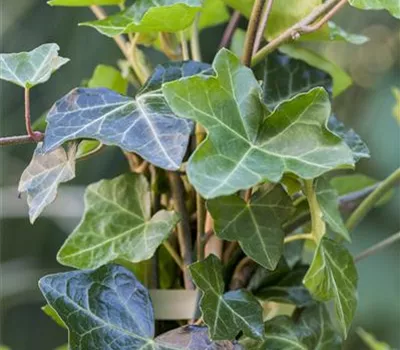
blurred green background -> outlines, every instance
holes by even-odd
[[[81,212],[83,187],[102,178],[110,178],[128,169],[119,149],[109,148],[99,155],[79,164],[76,179],[62,187],[58,200],[33,226],[29,224],[25,199],[19,200],[16,188],[20,175],[29,162],[34,146],[24,145],[0,149],[0,312],[0,344],[6,344],[14,350],[50,350],[66,342],[67,334],[47,317],[39,308],[45,303],[37,287],[37,280],[45,274],[64,270],[54,259],[58,249],[79,220],[76,213]],[[390,88],[400,85],[400,23],[384,12],[366,12],[347,8],[337,16],[337,21],[347,30],[369,36],[372,40],[361,47],[340,43],[319,45],[319,49],[343,66],[352,76],[356,83],[334,102],[338,117],[359,133],[369,146],[373,158],[361,162],[356,170],[381,180],[399,166],[400,154],[399,126],[392,114],[395,101]],[[98,63],[114,65],[121,56],[113,41],[99,34],[93,29],[77,26],[78,23],[93,18],[88,8],[50,8],[44,0],[0,0],[0,52],[16,52],[30,50],[44,43],[55,42],[61,47],[61,55],[72,60],[48,81],[32,90],[32,115],[35,120],[58,99],[91,75]],[[366,349],[354,332],[358,325],[400,350],[400,245],[396,245],[359,263],[359,306],[353,330],[346,349]],[[356,253],[398,231],[400,226],[400,197],[398,190],[390,203],[373,211],[353,235],[353,243],[349,246],[352,252]],[[19,87],[0,81],[0,135],[24,134],[23,91]],[[211,61],[223,30],[223,26],[204,31],[200,36],[205,60]]]

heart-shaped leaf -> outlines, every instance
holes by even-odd
[[[39,282],[39,286],[48,303],[57,313],[69,329],[69,347],[74,350],[97,349],[109,349],[112,342],[114,349],[155,349],[154,337],[154,320],[152,304],[147,290],[140,284],[129,270],[117,265],[107,265],[95,270],[72,271],[43,277]]]
[[[119,95],[111,90],[100,88],[91,89],[81,88],[75,89],[65,96],[54,105],[48,114],[47,119],[48,124],[45,135],[43,148],[46,153],[53,150],[66,141],[79,138],[94,138],[107,145],[116,145],[127,151],[136,152],[150,162],[162,168],[173,170],[179,168],[186,150],[193,123],[176,117],[168,106],[160,90],[162,83],[203,72],[209,70],[209,65],[196,62],[189,61],[180,63],[176,62],[158,66],[135,99]]]
[[[342,341],[339,335],[335,331],[330,319],[329,314],[323,304],[319,304],[308,308],[302,312],[299,320],[295,322],[287,316],[278,316],[265,323],[265,334],[262,341],[248,339],[244,339],[242,342],[247,349],[258,350],[268,350],[272,349],[281,350],[309,350],[313,349],[324,350],[340,350],[342,345]]]
[[[190,265],[190,272],[195,283],[202,292],[203,295],[200,302],[200,307],[204,321],[209,329],[210,338],[213,340],[229,340],[234,339],[241,329],[248,337],[257,338],[263,335],[262,310],[261,306],[258,302],[249,292],[242,290],[228,292],[224,294],[224,284],[222,272],[222,265],[219,259],[214,255],[210,255],[204,260]]]
[[[0,54],[0,79],[2,79],[16,84],[25,88],[30,88],[36,85],[46,82],[50,78],[51,74],[63,65],[67,63],[69,59],[58,56],[59,46],[56,44],[44,44],[29,52],[14,53],[6,54]]]
[[[58,253],[57,258],[61,264],[78,268],[95,268],[116,259],[125,259],[131,262],[138,262],[151,258],[157,248],[168,236],[178,220],[177,215],[172,212],[161,210],[151,217],[150,210],[150,192],[148,182],[144,176],[133,174],[126,174],[110,180],[103,180],[87,187],[85,198],[85,213],[80,224],[68,238]]]
[[[103,34],[112,37],[123,33],[142,32],[176,32],[184,29],[190,26],[194,20],[197,12],[202,8],[202,0],[160,0],[156,1],[148,0],[137,0],[134,4],[124,11],[108,17],[106,19],[82,23],[82,25],[93,27]]]
[[[388,11],[395,17],[400,19],[400,6],[398,1],[396,0],[349,0],[349,3],[354,7],[366,10],[382,10],[384,9]]]
[[[207,207],[214,220],[214,226],[217,236],[228,241],[238,241],[245,254],[267,269],[274,270],[281,257],[283,250],[284,233],[282,229],[282,223],[290,217],[295,211],[290,198],[281,186],[276,186],[272,189],[260,190],[256,192],[248,203],[238,196],[220,197],[207,202]]]
[[[325,221],[333,231],[341,236],[348,241],[351,241],[348,231],[344,223],[339,210],[339,198],[337,193],[335,189],[330,185],[329,181],[322,177],[317,179],[315,186],[315,190],[318,202],[323,215]]]
[[[49,153],[43,154],[42,149],[42,144],[40,143],[35,150],[31,161],[28,167],[24,170],[19,183],[18,192],[27,192],[27,200],[29,208],[29,214],[31,223],[33,223],[45,208],[47,206],[55,200],[59,184],[71,180],[75,177],[75,166],[76,152],[77,148],[75,144],[70,146],[67,153],[62,146],[54,150]]]
[[[198,76],[164,84],[163,91],[168,103],[176,114],[200,122],[209,132],[207,138],[190,158],[188,172],[190,181],[205,198],[212,198],[233,193],[241,189],[249,188],[260,182],[267,180],[274,182],[279,181],[284,173],[291,172],[303,178],[314,178],[333,169],[340,167],[351,167],[354,163],[351,151],[343,141],[325,127],[330,113],[329,96],[323,88],[316,88],[305,94],[301,94],[282,104],[270,115],[260,98],[261,89],[251,70],[240,63],[238,58],[224,48],[217,54],[213,66],[217,76],[213,77]]]
[[[341,330],[343,336],[346,337],[354,316],[357,305],[357,296],[356,292],[358,276],[352,256],[343,246],[328,238],[324,237],[319,243],[309,270],[304,278],[304,283],[316,300],[323,301],[327,301],[334,299],[337,318],[339,322]]]
[[[51,0],[47,2],[47,3],[52,6],[68,6],[73,7],[97,5],[101,6],[112,5],[116,5],[123,4],[125,0]]]

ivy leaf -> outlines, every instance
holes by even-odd
[[[295,322],[287,316],[278,316],[265,323],[265,334],[262,341],[245,339],[241,342],[249,349],[256,350],[308,350],[312,349],[321,350],[340,350],[342,341],[340,337],[336,334],[335,330],[332,324],[328,313],[324,305],[320,304],[309,308],[302,312],[299,320]]]
[[[342,122],[337,119],[334,115],[331,115],[328,122],[328,128],[344,140],[349,147],[352,151],[353,157],[356,163],[363,158],[369,158],[370,156],[369,150],[367,146],[357,133],[352,129],[347,130]]]
[[[217,236],[228,241],[238,241],[245,254],[264,267],[271,270],[275,269],[283,251],[283,247],[284,233],[282,229],[282,223],[290,217],[295,211],[290,198],[281,186],[276,186],[271,190],[260,190],[256,192],[248,203],[238,196],[220,197],[207,202],[207,207],[214,220],[214,226]]]
[[[333,81],[333,98],[339,95],[349,87],[352,83],[351,77],[339,66],[313,51],[295,44],[288,44],[280,46],[280,51],[293,58],[301,60],[313,67],[315,67],[327,73],[332,77]]]
[[[102,6],[123,4],[125,0],[51,0],[47,2],[50,6],[64,6],[73,7],[97,5]]]
[[[156,337],[156,342],[162,346],[168,347],[172,346],[175,348],[185,350],[200,350],[205,349],[211,350],[215,349],[222,350],[244,350],[241,345],[235,342],[227,341],[219,341],[213,342],[208,335],[208,328],[191,325],[175,329]]]
[[[240,64],[239,59],[224,48],[216,56],[213,67],[217,75],[212,77],[199,76],[172,82],[163,86],[164,94],[173,111],[179,116],[192,119],[202,124],[209,132],[208,137],[189,159],[188,174],[190,181],[203,197],[210,198],[231,194],[241,189],[249,188],[262,181],[278,182],[284,173],[291,172],[303,178],[313,178],[338,167],[351,167],[354,163],[349,147],[325,127],[330,113],[329,95],[321,88],[316,88],[305,94],[301,94],[290,100],[281,104],[271,115],[260,99],[261,89],[251,70]]]
[[[382,10],[384,9],[390,12],[392,16],[393,16],[400,19],[400,8],[399,4],[397,0],[349,0],[350,5],[354,6],[354,7],[366,10]]]
[[[146,178],[140,175],[132,174],[126,174],[110,180],[103,180],[88,187],[85,194],[85,213],[80,224],[68,238],[58,253],[57,258],[61,264],[78,268],[95,268],[116,259],[125,259],[135,263],[151,258],[157,248],[168,236],[178,221],[177,215],[172,212],[161,210],[151,217],[150,212],[150,190]]]
[[[219,259],[214,255],[210,255],[203,261],[192,264],[189,268],[193,279],[198,288],[202,291],[203,295],[200,302],[200,307],[204,321],[209,328],[209,332],[211,340],[230,340],[235,338],[241,329],[246,336],[253,338],[261,337],[263,333],[262,314],[262,310],[261,306],[255,298],[248,292],[243,290],[231,291],[224,294],[224,287],[222,265]]]
[[[39,286],[48,303],[58,314],[69,330],[69,345],[71,349],[79,350],[100,348],[104,349],[109,348],[111,341],[115,348],[146,349],[154,349],[154,321],[153,310],[148,292],[136,279],[131,272],[118,265],[105,265],[96,270],[73,271],[45,276],[39,282]]]
[[[210,65],[190,61],[182,63],[176,62],[158,66],[152,75],[134,99],[120,95],[110,90],[102,88],[89,89],[83,88],[75,89],[54,104],[47,117],[48,126],[46,130],[43,148],[45,152],[51,151],[66,141],[79,138],[93,138],[107,145],[117,145],[126,151],[135,152],[150,162],[159,167],[171,170],[178,169],[185,153],[192,128],[192,122],[176,117],[168,106],[161,92],[161,84],[182,77],[200,73],[208,69]]]
[[[44,44],[29,52],[14,53],[4,54],[0,54],[0,79],[2,79],[13,83],[25,88],[30,88],[36,85],[46,82],[50,78],[51,74],[69,61],[69,59],[58,56],[59,46],[56,44]]]
[[[350,242],[351,240],[349,233],[344,223],[340,213],[338,205],[340,200],[336,191],[325,178],[322,177],[317,179],[316,183],[315,188],[317,199],[325,221],[334,232],[340,235],[345,239]]]
[[[127,80],[124,79],[121,74],[118,70],[111,66],[103,65],[98,65],[95,70],[91,78],[88,83],[88,88],[95,88],[102,87],[107,88],[121,94],[126,94],[127,92],[128,84]]]
[[[199,30],[217,25],[228,21],[230,17],[229,12],[224,4],[223,0],[205,0],[200,14],[198,25]]]
[[[53,202],[56,197],[59,184],[72,180],[75,176],[76,144],[70,146],[67,153],[64,148],[60,147],[46,154],[42,154],[42,145],[40,142],[34,152],[31,162],[24,171],[19,182],[18,191],[21,193],[26,192],[29,209],[30,222],[33,224],[44,208]]]
[[[328,24],[328,31],[329,39],[333,41],[345,41],[352,44],[357,45],[361,45],[369,41],[369,38],[363,35],[349,33],[347,32],[336,24],[336,23],[329,21]]]
[[[332,240],[325,237],[320,242],[315,253],[311,266],[304,279],[304,283],[316,300],[321,301],[327,301],[334,299],[337,318],[339,322],[342,334],[345,338],[347,334],[354,316],[357,305],[357,297],[356,290],[358,277],[352,256],[344,247]]]
[[[307,307],[315,303],[309,292],[302,283],[304,277],[308,267],[303,266],[299,266],[288,272],[285,276],[275,283],[260,289],[255,294],[256,297],[264,301],[268,300],[273,301],[278,303],[293,304],[299,307]]]
[[[176,32],[184,29],[190,26],[194,20],[197,12],[202,8],[202,0],[158,0],[157,2],[150,0],[137,0],[134,4],[124,11],[108,17],[106,19],[82,23],[81,25],[93,27],[101,33],[111,37],[124,33],[141,32]]]

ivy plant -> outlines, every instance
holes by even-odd
[[[313,50],[313,41],[345,41],[360,46],[369,38],[348,33],[333,22],[335,13],[348,5],[367,10],[385,9],[399,19],[398,1],[352,0],[275,1],[271,0],[137,0],[133,4],[120,0],[51,0],[49,6],[88,6],[95,16],[80,24],[95,29],[118,45],[124,59],[113,67],[99,63],[91,78],[60,98],[35,126],[31,126],[30,89],[46,81],[69,60],[58,55],[58,44],[45,44],[29,52],[0,54],[0,78],[24,88],[26,135],[0,138],[0,145],[36,144],[32,159],[20,178],[19,191],[26,194],[31,222],[35,221],[57,196],[58,187],[71,180],[87,158],[100,155],[104,147],[118,147],[126,158],[130,171],[112,179],[102,179],[87,186],[82,220],[59,249],[57,261],[71,270],[41,278],[38,285],[47,303],[42,310],[68,332],[68,344],[62,348],[74,350],[107,349],[341,349],[346,342],[357,308],[357,261],[400,239],[399,232],[354,258],[347,248],[355,227],[373,207],[388,202],[392,189],[400,180],[399,169],[380,182],[356,172],[357,162],[370,157],[368,148],[356,131],[346,128],[333,108],[333,99],[351,85],[351,76]],[[211,62],[203,62],[199,34],[205,28],[226,23],[226,30]],[[154,68],[142,47],[148,46],[163,53],[166,61]],[[159,298],[167,291],[178,308],[164,317],[166,299]],[[160,325],[167,319],[180,322],[181,326],[162,334]],[[182,310],[178,304],[188,297],[193,307]],[[365,330],[359,333],[367,343],[375,340]],[[118,11],[106,11],[102,6],[117,6]]]

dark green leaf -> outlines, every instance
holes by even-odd
[[[241,345],[237,344],[236,342],[226,341],[217,341],[215,342],[211,340],[208,335],[208,328],[190,325],[178,328],[161,335],[156,338],[156,342],[161,345],[166,347],[171,346],[184,350],[244,350]]]
[[[85,211],[84,216],[80,224],[68,238],[58,253],[57,258],[61,264],[78,268],[95,268],[116,259],[125,259],[132,262],[139,262],[151,258],[157,248],[168,236],[178,220],[177,215],[172,212],[161,210],[151,217],[150,212],[150,195],[149,186],[145,177],[141,175],[126,174],[111,180],[103,180],[87,187],[85,198]]]
[[[164,94],[170,106],[177,115],[194,120],[202,124],[210,134],[189,160],[188,173],[190,181],[205,198],[212,198],[233,193],[241,189],[247,189],[262,181],[268,180],[274,182],[279,181],[284,173],[291,172],[303,178],[313,178],[338,167],[350,167],[354,164],[351,153],[347,145],[325,127],[330,113],[329,95],[321,88],[317,88],[281,104],[271,115],[260,99],[261,89],[251,70],[240,64],[239,59],[230,52],[224,49],[216,56],[213,67],[218,76],[214,77],[197,76],[169,83],[163,86]]]
[[[207,207],[214,220],[214,226],[217,236],[228,241],[238,241],[245,254],[267,269],[274,270],[283,252],[283,247],[284,233],[282,229],[282,223],[290,217],[295,211],[290,198],[280,185],[273,188],[261,189],[254,194],[248,204],[241,198],[237,196],[220,197],[207,202]]]
[[[150,0],[138,0],[125,11],[124,11],[108,17],[106,19],[82,23],[81,25],[93,27],[103,34],[112,37],[123,33],[142,32],[176,32],[184,29],[191,25],[195,18],[197,12],[201,10],[202,0],[160,0],[156,1]]]
[[[153,310],[148,292],[136,279],[131,272],[118,265],[107,265],[95,270],[72,271],[43,277],[39,282],[39,286],[48,303],[58,314],[69,329],[69,346],[75,350],[98,349],[109,349],[112,342],[114,349],[144,349],[148,350],[156,348],[153,340],[154,332],[154,325]]]
[[[63,328],[67,328],[65,324],[58,314],[51,306],[47,304],[41,308],[44,313],[48,316],[56,323],[61,327]]]
[[[242,342],[248,349],[255,350],[341,350],[341,338],[336,334],[331,322],[329,315],[322,303],[309,308],[302,312],[300,319],[295,323],[287,316],[278,316],[265,323],[265,334],[262,341],[246,339]]]
[[[357,305],[357,295],[356,290],[358,277],[353,258],[346,248],[328,238],[323,238],[319,244],[315,253],[313,261],[304,279],[304,283],[316,300],[321,301],[327,301],[334,299],[337,318],[339,322],[341,330],[343,336],[346,337],[354,316]]]
[[[369,158],[370,156],[369,150],[367,146],[360,137],[353,129],[346,129],[343,123],[337,119],[333,114],[329,119],[328,126],[329,129],[343,139],[352,151],[353,157],[356,162],[363,158]]]
[[[46,153],[53,150],[66,141],[79,138],[94,138],[107,145],[116,145],[127,151],[136,152],[151,163],[166,169],[178,169],[186,150],[193,123],[176,117],[168,106],[160,89],[163,82],[167,82],[182,77],[200,73],[210,68],[205,64],[190,61],[183,63],[176,62],[158,66],[135,99],[122,96],[110,90],[101,88],[93,89],[76,89],[65,96],[54,105],[47,117],[48,126],[46,131],[43,148]]]
[[[103,65],[98,65],[95,70],[92,77],[89,81],[87,86],[90,88],[97,88],[102,87],[107,88],[121,94],[125,95],[127,92],[128,84],[127,80],[124,79],[119,71],[111,66]]]
[[[50,78],[51,74],[69,61],[69,59],[58,56],[59,46],[56,44],[44,44],[29,52],[14,53],[6,54],[0,54],[0,79],[2,79],[16,84],[26,89],[45,82]]]
[[[111,5],[117,5],[122,4],[126,1],[124,0],[51,0],[47,2],[47,3],[52,6],[69,6],[73,7],[78,6],[85,6],[98,5],[102,6]]]
[[[72,180],[75,176],[76,145],[71,145],[67,153],[62,147],[59,147],[49,153],[43,154],[43,148],[40,142],[35,150],[31,161],[29,165],[24,171],[19,182],[18,191],[21,193],[26,192],[29,209],[30,222],[33,223],[45,208],[47,206],[55,200],[59,184]]]
[[[349,3],[354,7],[366,10],[380,10],[384,9],[388,11],[395,17],[400,19],[400,6],[398,0],[349,0]]]
[[[224,286],[222,271],[222,265],[219,259],[215,255],[210,255],[205,260],[195,263],[190,266],[190,271],[194,281],[203,294],[200,303],[200,307],[204,321],[209,328],[209,332],[211,340],[230,340],[235,338],[241,329],[247,336],[256,338],[262,336],[263,332],[262,315],[262,310],[261,306],[258,302],[249,292],[241,290],[233,291],[224,294],[225,284]]]
[[[348,241],[351,241],[348,231],[344,223],[339,210],[339,200],[338,195],[335,189],[330,185],[329,181],[321,177],[317,179],[316,183],[315,188],[317,199],[325,221],[333,231],[341,236]]]

